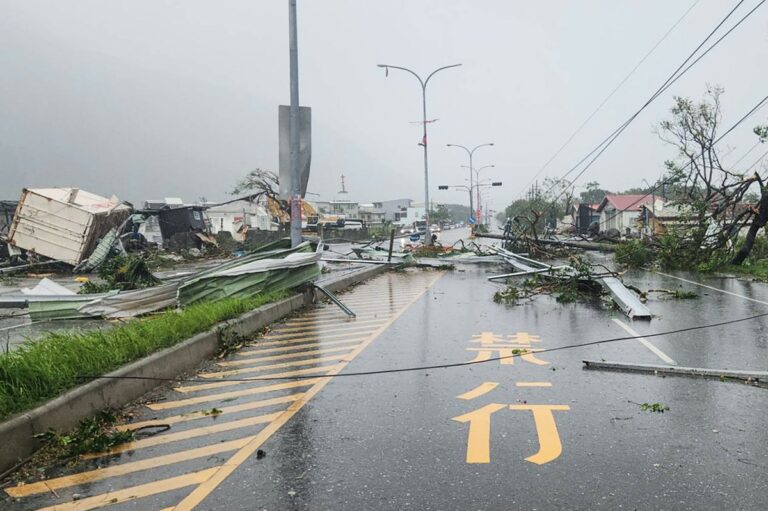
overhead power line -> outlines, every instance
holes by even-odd
[[[762,5],[767,0],[762,0],[758,4],[717,40],[706,50],[690,64],[661,88],[618,130],[594,157],[576,176],[570,183],[574,183],[581,177],[621,134],[641,112],[689,70],[713,49],[734,30]]]
[[[743,123],[756,112],[768,103],[768,96],[765,96],[725,132],[718,137],[713,143],[713,147],[721,141],[736,128]],[[615,214],[605,220],[600,222],[601,226],[607,223],[618,215],[639,203],[652,194],[661,187],[672,182],[669,178],[658,183],[645,194],[622,209],[617,211]],[[750,170],[762,160],[768,153],[766,152],[752,165],[746,171]],[[680,169],[684,170],[692,165],[690,161]]]
[[[695,0],[688,8],[640,60],[589,115],[576,129],[543,165],[520,192],[520,197],[551,163],[570,143],[584,128],[603,107],[621,88],[637,70],[687,16],[700,0]]]
[[[740,0],[703,40],[675,70],[639,109],[575,165],[555,182],[558,184],[576,170],[580,165],[594,154],[595,155],[570,183],[575,183],[594,163],[621,134],[639,115],[647,107],[673,84],[688,72],[692,67],[717,46],[760,7],[764,4],[766,0],[762,0],[713,43],[713,44],[697,57],[695,57],[699,51],[716,33],[741,5],[745,0]],[[555,184],[546,192],[548,193],[554,188]]]

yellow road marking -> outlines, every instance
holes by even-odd
[[[279,327],[272,329],[270,333],[280,335],[283,333],[296,332],[310,330],[323,331],[326,329],[336,330],[348,327],[374,323],[380,323],[386,320],[386,318],[374,318],[364,320],[352,319],[344,321],[337,321],[327,324],[317,325],[313,324],[309,324],[301,326],[287,327]]]
[[[183,407],[205,403],[213,401],[224,401],[241,397],[305,386],[310,386],[321,380],[319,379],[307,379],[304,380],[267,385],[234,391],[196,397],[173,401],[169,401],[147,404],[146,406],[152,410],[156,411]]]
[[[344,303],[355,304],[359,305],[368,304],[406,303],[411,300],[416,296],[419,296],[418,292],[414,293],[409,291],[397,291],[390,293],[391,292],[372,289],[365,289],[366,293],[364,295],[360,295],[340,300]]]
[[[466,462],[475,464],[478,463],[490,463],[490,419],[492,414],[502,409],[506,408],[506,404],[492,403],[471,412],[455,417],[451,420],[464,423],[469,423],[469,428],[467,444]]]
[[[251,367],[247,367],[225,371],[205,373],[198,374],[200,377],[208,379],[217,378],[224,378],[230,376],[260,372],[266,370],[300,366],[340,360],[346,355],[338,354],[325,357],[318,357],[291,361],[274,364]]]
[[[255,363],[288,359],[292,359],[329,353],[336,353],[348,351],[355,345],[351,343],[349,346],[345,346],[333,348],[318,347],[318,349],[307,350],[295,353],[284,354],[262,357],[242,359],[217,363],[217,365],[224,367],[240,366]],[[349,341],[345,341],[345,343],[349,343]],[[352,341],[353,343],[357,341]]]
[[[163,466],[231,451],[241,448],[255,437],[251,436],[235,440],[148,459],[111,466],[68,476],[60,477],[5,489],[6,493],[12,497],[19,498],[41,493],[47,493],[53,490],[60,489],[82,484],[86,484],[105,479]]]
[[[397,302],[393,303],[382,301],[375,303],[364,305],[355,305],[353,311],[356,312],[364,311],[368,313],[379,311],[393,312],[400,308],[402,304]],[[305,313],[306,318],[327,317],[333,316],[336,317],[346,317],[346,315],[342,316],[338,316],[340,313],[343,314],[340,310],[331,310],[319,309],[314,311]]]
[[[515,383],[516,387],[552,387],[552,383],[550,382],[517,382]]]
[[[312,318],[298,318],[289,320],[282,323],[283,325],[298,326],[308,324],[317,324],[319,325],[337,323],[346,323],[368,319],[375,319],[380,316],[376,314],[367,313],[363,314],[357,314],[356,318],[351,318],[345,314],[341,316],[324,319]]]
[[[273,413],[255,416],[233,421],[219,423],[209,426],[205,426],[173,433],[159,435],[119,445],[105,452],[91,453],[82,456],[82,459],[93,459],[120,453],[128,451],[132,451],[149,447],[213,434],[271,422],[285,412],[280,411]]]
[[[535,454],[524,459],[530,462],[541,465],[549,462],[559,457],[562,451],[562,446],[552,411],[566,411],[571,409],[568,405],[509,405],[510,410],[530,410],[533,414],[539,442],[539,451]]]
[[[37,511],[86,511],[120,503],[165,492],[203,483],[209,480],[211,476],[217,473],[217,467],[197,472],[132,487],[70,502],[56,504]]]
[[[317,336],[310,337],[285,341],[267,342],[263,343],[264,346],[273,346],[276,344],[281,346],[273,348],[271,347],[266,348],[244,349],[234,354],[238,356],[251,356],[266,353],[277,353],[294,351],[322,345],[322,346],[339,345],[357,342],[366,336],[364,332],[333,337],[341,337],[343,338],[331,341],[325,340],[319,340]],[[259,343],[251,346],[258,346],[263,344]]]
[[[281,341],[282,337],[261,337],[251,344],[255,349],[243,349],[242,353],[251,353],[255,351],[265,351],[257,346],[279,346],[276,348],[270,348],[272,352],[285,351],[291,349],[299,349],[297,348],[291,348],[294,344],[303,342],[310,343],[320,342],[329,344],[331,343],[340,344],[345,341],[364,339],[375,329],[371,328],[362,332],[354,332],[346,334],[320,335],[309,335],[305,337],[292,337]],[[261,340],[267,341],[262,343]],[[240,355],[239,351],[236,355]]]
[[[175,507],[175,511],[189,511],[193,509],[199,504],[236,469],[252,455],[267,440],[277,431],[314,396],[324,388],[332,378],[323,378],[309,389],[303,398],[291,404],[289,408],[274,421],[269,424],[256,435],[254,439],[232,456],[225,464],[218,468],[215,474],[195,489]],[[349,357],[350,361],[358,355],[390,326],[440,278],[445,273],[441,272],[427,282],[425,289],[410,302],[406,304],[387,322],[369,336]],[[330,373],[335,375],[342,371],[349,362],[343,362],[335,367]]]
[[[475,389],[474,389],[457,396],[457,398],[465,400],[469,400],[474,399],[483,395],[495,389],[500,383],[494,382],[485,382],[477,386]]]
[[[320,373],[325,373],[334,368],[336,365],[323,366],[277,373],[272,373],[249,378],[239,379],[236,381],[226,381],[179,387],[173,389],[182,393],[189,393],[212,389],[238,385],[249,382],[241,380],[247,380],[256,382],[260,381],[267,381],[271,378],[286,378],[294,376],[299,376]]]
[[[263,339],[274,340],[284,340],[284,341],[301,339],[305,340],[312,339],[317,339],[322,340],[322,338],[331,337],[336,337],[342,334],[350,335],[354,333],[357,334],[365,334],[375,330],[376,326],[374,325],[368,325],[366,326],[360,326],[350,327],[343,329],[337,329],[322,331],[316,331],[300,332],[277,335],[270,335],[263,338]]]
[[[282,338],[293,338],[311,334],[318,335],[322,335],[326,333],[339,332],[346,332],[358,330],[375,328],[386,320],[383,319],[381,320],[368,321],[357,323],[351,323],[345,326],[341,325],[338,325],[333,328],[322,328],[316,329],[311,327],[300,329],[287,329],[281,330],[277,329],[272,331],[275,335],[270,335],[271,338],[281,337]]]
[[[120,425],[114,429],[121,430],[134,430],[142,427],[154,425],[165,424],[171,425],[194,420],[208,418],[212,420],[216,419],[218,415],[213,415],[204,411],[196,411],[194,412],[172,416]],[[226,407],[219,408],[220,415],[221,415],[262,408],[278,404],[288,403],[300,399],[303,394],[301,392],[270,399],[253,401],[237,405]]]

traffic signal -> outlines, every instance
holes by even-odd
[[[492,182],[492,186],[496,187],[498,186],[502,186],[502,182],[498,181],[500,182]]]
[[[440,190],[448,190],[449,186],[445,185],[439,185],[438,188]]]

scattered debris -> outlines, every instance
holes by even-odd
[[[81,454],[97,452],[105,452],[118,445],[133,441],[136,437],[133,430],[122,430],[113,428],[118,419],[117,412],[108,408],[100,411],[93,417],[81,420],[76,428],[67,434],[63,434],[52,429],[34,436],[43,442],[46,446],[59,452],[59,457],[68,457],[77,456]]]
[[[605,277],[600,280],[605,287],[609,290],[613,297],[614,301],[621,310],[631,319],[651,319],[652,315],[650,311],[641,301],[637,295],[632,292],[616,277]]]
[[[663,413],[670,410],[669,407],[660,403],[651,403],[653,404],[645,403],[641,403],[639,406],[641,411],[647,411],[655,413]]]

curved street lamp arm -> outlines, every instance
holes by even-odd
[[[455,147],[464,149],[468,154],[469,155],[471,156],[472,153],[471,153],[470,149],[465,146],[457,144],[447,144],[447,147]]]
[[[486,143],[475,146],[471,151],[471,153],[473,153],[478,149],[482,147],[488,146],[492,146],[495,144],[493,143]]]
[[[433,76],[440,71],[447,69],[461,66],[462,64],[458,63],[460,64],[455,64],[441,67],[433,71],[428,75],[427,79],[422,83],[425,88],[427,84],[432,77]]]
[[[382,64],[378,64],[377,67],[388,69],[389,68],[401,70],[409,73],[416,77],[420,83],[423,89],[426,88],[426,83],[418,74],[411,70],[407,68],[398,66]]]

